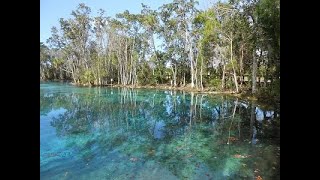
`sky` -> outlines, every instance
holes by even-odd
[[[141,9],[141,3],[145,4],[151,7],[151,9],[158,9],[161,5],[172,2],[172,0],[40,0],[40,41],[45,42],[50,37],[51,33],[51,28],[54,26],[59,27],[59,19],[64,18],[66,19],[71,17],[71,12],[77,8],[78,4],[83,3],[91,8],[91,16],[95,16],[98,10],[101,9],[105,10],[107,16],[115,17],[115,14],[124,12],[125,10],[129,10],[130,13],[140,13]],[[198,0],[199,4],[198,9],[205,9],[211,4],[212,0]]]

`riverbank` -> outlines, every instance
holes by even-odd
[[[182,87],[181,86],[177,87],[175,87],[168,85],[164,84],[154,85],[156,86],[148,85],[121,85],[117,84],[113,85],[110,84],[106,85],[96,85],[76,84],[71,82],[70,84],[73,85],[81,87],[119,87],[123,88],[142,89],[151,89],[170,90],[174,90],[190,92],[197,93],[216,94],[240,94],[233,91],[213,91],[209,89],[211,88],[202,88],[204,89],[198,88],[191,88],[190,86],[186,86]]]
[[[265,92],[265,90],[264,89],[264,93],[262,93],[258,91],[255,95],[251,93],[251,90],[249,91],[242,90],[241,92],[237,93],[238,92],[228,90],[224,91],[213,91],[212,88],[208,88],[208,87],[202,89],[200,88],[191,88],[191,86],[177,87],[173,87],[169,85],[163,84],[161,85],[152,86],[150,85],[146,85],[142,86],[142,85],[137,86],[127,85],[108,85],[108,87],[121,87],[125,88],[144,89],[152,89],[171,90],[175,90],[180,91],[191,92],[199,94],[221,95],[226,95],[248,100],[251,101],[256,101],[260,103],[269,104],[273,104],[277,103],[280,104],[280,97],[279,97],[275,95],[271,95]]]
[[[121,88],[142,89],[151,89],[166,90],[183,91],[191,93],[191,92],[197,94],[205,94],[214,96],[215,95],[223,95],[240,98],[245,100],[252,101],[259,103],[270,105],[280,104],[280,98],[276,96],[273,96],[268,93],[258,93],[255,95],[252,94],[251,91],[242,91],[238,93],[234,91],[228,91],[230,90],[222,91],[214,91],[212,87],[211,88],[207,87],[202,89],[200,88],[193,88],[189,85],[182,87],[173,87],[168,84],[148,85],[134,85],[136,86],[128,85],[119,85],[117,84],[113,85],[109,84],[105,85],[97,85],[79,84],[68,81],[64,81],[61,83],[65,83],[80,87],[112,87],[117,88],[117,87]],[[50,81],[53,82],[62,82],[60,81]],[[41,82],[45,82],[47,81],[43,81]]]
[[[70,84],[75,86],[84,87],[114,87],[138,89],[151,89],[168,90],[172,90],[190,92],[199,94],[218,95],[225,95],[232,96],[253,101],[257,101],[258,99],[257,97],[253,95],[249,92],[245,91],[237,93],[234,91],[227,90],[225,91],[213,91],[212,88],[208,88],[208,87],[202,89],[200,88],[193,88],[189,85],[183,87],[179,86],[180,87],[175,87],[165,84],[160,84],[152,86],[153,85],[122,85],[118,84],[110,85],[112,84],[104,85],[96,85],[76,84],[71,82]]]

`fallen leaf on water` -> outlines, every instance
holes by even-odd
[[[155,150],[150,150],[146,153],[149,155],[154,155],[155,154]]]
[[[238,154],[235,154],[234,157],[237,158],[242,158],[242,155]]]
[[[252,155],[245,155],[235,154],[234,157],[237,158],[247,158],[251,156]]]
[[[263,180],[261,176],[257,176],[256,179],[257,180]]]
[[[234,141],[239,140],[235,137],[229,137],[230,142],[231,141]]]

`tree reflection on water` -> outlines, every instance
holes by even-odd
[[[264,109],[259,104],[232,97],[173,91],[148,90],[123,88],[69,88],[68,91],[49,91],[45,89],[41,90],[40,99],[40,115],[45,116],[50,112],[63,107],[65,112],[51,119],[50,124],[55,130],[57,138],[66,141],[65,147],[71,155],[62,157],[61,166],[68,157],[71,162],[82,162],[88,166],[95,166],[90,171],[102,168],[104,172],[103,177],[108,178],[121,177],[125,179],[132,175],[143,176],[141,173],[146,171],[143,167],[159,166],[179,178],[187,178],[196,179],[211,178],[216,179],[227,178],[238,179],[260,177],[267,179],[279,179],[280,158],[280,121],[279,110],[270,108]],[[48,160],[41,167],[41,176],[46,177],[49,169],[57,175],[66,173],[62,170],[53,170],[50,164],[50,156],[41,156],[41,160]],[[72,166],[63,167],[76,174],[85,176],[89,171],[76,169]],[[108,159],[118,157],[113,161],[108,161]],[[133,166],[129,163],[137,163]]]

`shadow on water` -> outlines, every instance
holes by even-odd
[[[42,84],[40,94],[40,143],[40,179],[174,179],[249,179],[261,177],[265,179],[280,179],[280,111],[271,107],[264,109],[261,105],[236,98],[220,96],[161,90],[149,90],[121,88],[81,88],[56,84]],[[56,116],[49,115],[57,111]]]

